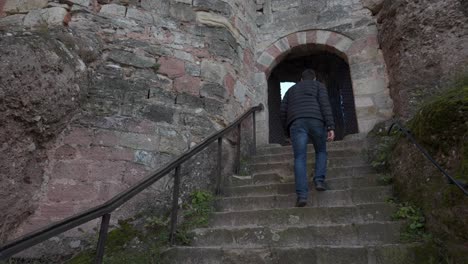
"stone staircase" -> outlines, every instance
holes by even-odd
[[[354,264],[390,264],[415,263],[413,253],[418,244],[403,244],[399,242],[400,231],[405,223],[390,220],[395,207],[385,201],[392,195],[391,186],[382,186],[379,180],[380,176],[366,163],[361,152],[366,142],[363,139],[335,142],[328,144],[329,160],[327,182],[330,190],[323,192],[317,192],[312,187],[307,208],[293,208],[296,199],[293,174],[293,156],[291,147],[272,145],[260,148],[251,165],[252,176],[233,176],[225,196],[216,201],[217,212],[213,215],[209,228],[194,229],[195,239],[190,247],[174,247],[164,253],[164,263],[204,264],[225,263],[261,263]],[[314,161],[313,147],[309,146],[308,161]],[[308,165],[308,172],[313,172],[313,163]]]

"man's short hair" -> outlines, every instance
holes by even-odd
[[[302,79],[305,80],[315,80],[316,76],[315,71],[311,69],[307,69],[302,72]]]

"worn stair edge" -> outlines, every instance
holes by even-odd
[[[224,195],[227,197],[252,196],[274,194],[288,194],[295,193],[295,185],[292,178],[290,182],[282,183],[253,184],[234,186],[225,188]],[[367,187],[380,186],[384,185],[381,180],[381,175],[367,175],[359,177],[349,177],[329,179],[325,182],[329,190],[340,190],[363,187]],[[313,191],[314,187],[313,181],[309,181],[309,189]]]
[[[294,160],[283,160],[283,161],[259,163],[255,163],[250,165],[249,166],[252,171],[261,171],[275,169],[285,169],[289,171],[293,171],[294,167]],[[356,166],[354,167],[368,165],[368,162],[363,159],[359,157],[354,158],[329,158],[327,162],[327,168],[336,168],[347,167]],[[309,159],[307,163],[308,169],[314,169],[315,161]]]
[[[294,264],[423,264],[417,261],[416,251],[423,248],[425,244],[419,243],[412,243],[410,244],[387,244],[375,246],[356,246],[352,247],[346,246],[334,247],[328,246],[306,247],[292,247],[248,248],[233,248],[211,247],[175,247],[170,249],[162,254],[164,264],[227,264],[285,264],[289,263]]]
[[[254,184],[261,183],[259,184],[274,183],[281,183],[294,181],[293,171],[286,169],[278,169],[274,170],[270,170],[262,172],[256,172],[250,175],[234,175],[226,178],[229,185],[233,186],[240,185]],[[327,170],[327,174],[326,179],[342,178],[355,176],[359,177],[363,175],[373,174],[377,174],[372,166],[356,166],[358,167],[351,166],[353,167],[329,168]],[[313,169],[308,168],[308,174],[311,179],[313,176]]]
[[[359,139],[361,140],[338,141],[331,142],[327,142],[327,150],[332,150],[353,149],[362,149],[367,144],[366,140]],[[292,151],[292,147],[291,145],[287,145],[283,146],[276,144],[272,144],[268,145],[258,146],[257,150],[259,154],[270,152],[270,153],[274,153],[278,151]],[[307,147],[308,151],[313,151],[314,149],[313,145],[309,143]]]
[[[364,223],[374,221],[387,221],[391,220],[391,216],[396,210],[396,206],[388,203],[376,203],[370,204],[351,206],[337,207],[293,208],[277,209],[271,209],[250,211],[218,212],[212,214],[210,222],[210,227],[241,226],[271,226],[302,225],[321,224],[330,223],[334,224],[357,223]]]
[[[276,154],[266,154],[253,156],[251,160],[251,164],[260,163],[272,162],[276,162],[286,160],[293,160],[295,155],[291,152],[292,153]],[[366,158],[361,151],[345,151],[342,150],[338,151],[328,151],[328,159],[336,159],[351,158],[358,157],[365,160]],[[315,159],[315,152],[307,152],[307,159]]]
[[[323,192],[310,192],[307,207],[344,206],[385,202],[388,198],[392,196],[392,188],[387,186],[383,186],[379,187],[372,187],[343,190],[330,190]],[[216,209],[220,211],[252,210],[278,208],[289,208],[294,206],[296,198],[296,194],[291,194],[289,195],[269,195],[261,196],[239,197],[230,197],[218,198],[215,203]]]
[[[214,228],[202,228],[193,230],[194,238],[192,242],[192,246],[206,246],[221,245],[226,247],[277,246],[305,246],[328,245],[373,245],[395,243],[400,242],[400,232],[404,226],[403,222],[386,221],[388,222],[383,222],[340,224],[275,227],[255,227],[245,226]]]

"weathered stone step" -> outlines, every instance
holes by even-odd
[[[327,142],[327,151],[342,150],[362,150],[366,145],[366,141],[362,140],[352,140],[348,141],[343,141]],[[283,146],[275,144],[268,145],[262,146],[257,149],[257,155],[270,154],[277,154],[292,153],[292,149],[291,145]],[[312,144],[308,144],[308,152],[313,152],[314,148]]]
[[[284,159],[284,160],[276,162],[268,162],[254,163],[250,165],[251,171],[256,172],[270,170],[282,170],[293,171],[294,167],[294,160],[288,160]],[[356,157],[334,158],[329,158],[327,164],[327,168],[335,168],[355,166],[363,166],[369,163],[362,158],[363,157],[357,156]],[[308,159],[307,166],[308,170],[313,172],[315,161],[312,159]]]
[[[303,246],[295,247],[242,248],[202,247],[174,247],[163,253],[163,264],[239,264],[330,264],[419,264],[416,260],[415,252],[423,248],[424,244],[414,243],[412,244],[390,244],[371,246],[327,246],[307,247]]]
[[[372,245],[396,243],[400,242],[400,231],[403,226],[403,222],[391,222],[379,222],[355,224],[323,225],[296,226],[278,227],[250,227],[246,226],[236,227],[206,228],[202,228],[193,230],[194,235],[193,246],[211,246],[238,247],[285,246],[309,246],[326,245],[355,246]]]
[[[229,187],[225,189],[225,196],[230,197],[249,196],[253,196],[277,194],[288,194],[295,193],[295,186],[293,178],[288,178],[289,181],[285,183],[259,184],[253,185],[248,185]],[[373,174],[371,174],[358,177],[352,177],[336,178],[328,179],[326,182],[328,186],[329,190],[339,190],[355,188],[377,186],[382,185],[378,179],[382,176]],[[309,189],[314,191],[314,186],[313,181],[309,181]]]
[[[281,168],[283,169],[269,170],[262,172],[257,172],[250,176],[233,176],[228,178],[228,183],[232,186],[237,186],[253,184],[281,183],[294,181],[293,169],[289,168]],[[373,167],[366,165],[361,166],[342,167],[336,168],[327,168],[327,180],[332,179],[338,178],[353,177],[362,177],[360,176],[376,173]],[[314,170],[309,166],[308,170],[310,176],[313,172]],[[312,178],[312,176],[308,177]]]
[[[354,206],[338,207],[294,208],[278,209],[273,209],[249,211],[223,212],[214,213],[211,217],[210,224],[211,227],[233,226],[268,226],[305,225],[332,224],[361,223],[375,221],[387,221],[391,220],[391,216],[395,210],[395,206],[388,203],[376,203],[374,204],[367,204]]]
[[[292,153],[274,154],[269,154],[257,155],[252,158],[252,162],[254,163],[277,162],[285,160],[292,160],[294,159],[294,155],[292,151],[290,152]],[[328,158],[339,158],[354,157],[358,157],[358,156],[364,159],[365,157],[362,152],[363,151],[355,150],[331,150],[333,151],[328,151]],[[309,160],[315,158],[315,153],[314,151],[306,153]]]
[[[384,202],[392,195],[392,191],[391,187],[385,186],[380,187],[373,187],[343,190],[330,190],[323,192],[312,192],[309,194],[308,207],[346,206]],[[296,199],[296,194],[291,194],[289,195],[274,195],[245,197],[227,197],[217,199],[216,204],[217,211],[235,211],[256,210],[278,208],[290,208],[294,206]]]

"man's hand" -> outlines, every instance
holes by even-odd
[[[329,142],[334,140],[335,136],[334,130],[329,130],[327,134],[327,141],[329,141]]]

